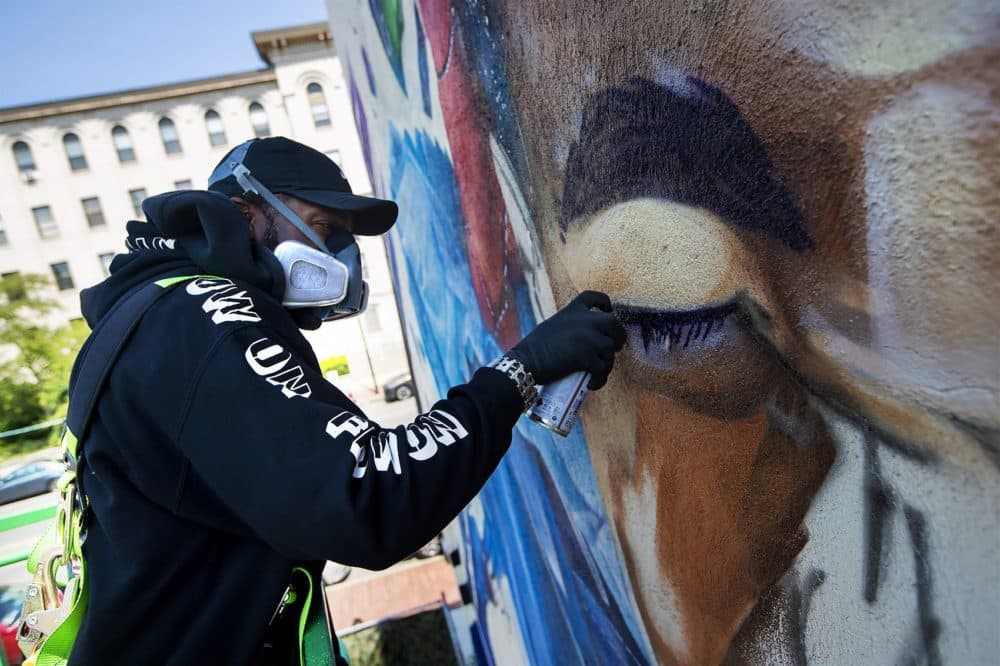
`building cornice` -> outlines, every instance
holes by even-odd
[[[318,43],[332,45],[333,42],[329,24],[324,21],[314,23],[262,31],[252,32],[251,35],[260,57],[268,66],[273,66],[272,54],[279,53],[291,47],[314,45]]]
[[[175,98],[202,93],[214,92],[262,83],[276,83],[277,79],[273,69],[268,69],[232,74],[163,85],[115,92],[91,96],[73,98],[0,109],[0,123],[5,123],[28,120],[36,120],[44,118]]]

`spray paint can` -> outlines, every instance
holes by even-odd
[[[589,390],[587,386],[591,374],[581,371],[567,376],[562,379],[543,386],[539,390],[539,398],[529,412],[529,417],[550,430],[564,437],[568,435],[576,421],[583,401]]]

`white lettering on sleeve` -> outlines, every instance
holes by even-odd
[[[216,324],[227,322],[257,322],[261,319],[254,309],[254,303],[245,290],[239,289],[231,280],[208,278],[199,278],[187,283],[186,292],[194,296],[210,294],[202,304],[203,311],[207,313],[212,312],[212,321]]]
[[[355,461],[355,466],[352,472],[352,477],[359,479],[364,477],[367,471],[367,450],[363,441],[363,435],[373,430],[368,421],[357,415],[347,412],[342,412],[329,420],[326,427],[326,433],[335,440],[345,433],[354,437],[349,450]]]
[[[249,345],[246,351],[245,356],[247,363],[256,374],[266,376],[279,371],[286,365],[291,356],[282,346],[272,342],[267,338],[260,338]],[[275,361],[266,363],[275,357],[279,357]]]
[[[411,426],[406,429],[408,442],[410,450],[409,457],[418,461],[424,461],[434,456],[437,452],[438,448],[436,443],[426,432],[415,426]]]
[[[296,365],[285,369],[293,355],[280,345],[265,337],[252,342],[245,351],[245,360],[254,373],[265,378],[269,384],[280,387],[282,394],[287,398],[302,397],[307,398],[311,396],[312,390],[310,385],[304,380],[304,372],[301,365]]]
[[[325,432],[332,438],[339,438],[346,434],[353,438],[349,449],[356,462],[351,476],[360,479],[367,474],[369,457],[373,461],[375,472],[391,472],[402,475],[402,466],[399,453],[399,435],[392,431],[377,431],[366,419],[348,412],[342,412],[328,421]],[[416,461],[425,461],[435,456],[442,446],[447,447],[468,436],[468,432],[455,416],[440,410],[433,410],[427,414],[419,417],[405,429],[409,458]]]

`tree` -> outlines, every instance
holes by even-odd
[[[0,278],[0,432],[35,424],[63,411],[72,363],[87,333],[86,325],[81,321],[59,326],[52,323],[58,304],[47,296],[51,288],[50,282],[45,276],[14,273]]]

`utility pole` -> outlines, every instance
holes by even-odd
[[[361,317],[356,318],[363,343],[363,347],[371,378],[373,392],[377,394],[379,393],[379,389],[375,375],[372,359],[370,354],[367,340],[362,322]]]

